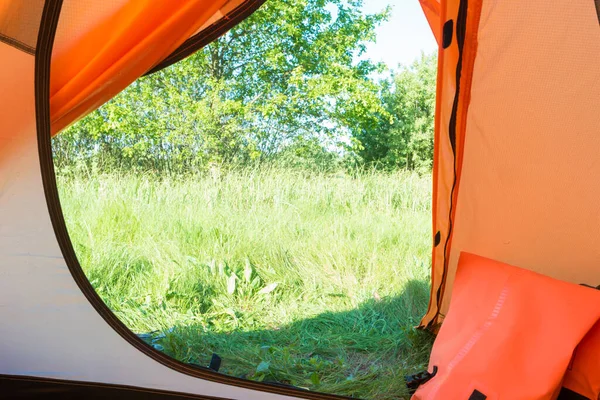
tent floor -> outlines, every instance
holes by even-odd
[[[227,400],[212,397],[172,392],[129,386],[104,384],[100,383],[52,379],[33,377],[0,375],[0,399],[59,399],[63,400],[88,399],[96,400],[104,399],[163,400],[187,400],[191,399],[206,400]]]

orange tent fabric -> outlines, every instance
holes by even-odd
[[[441,45],[442,38],[441,13],[441,5],[439,0],[419,0],[421,6],[438,44]]]
[[[561,383],[568,368],[574,350],[600,318],[600,291],[560,281],[529,271],[464,252],[460,258],[450,309],[434,345],[430,361],[429,372],[438,367],[438,373],[415,393],[413,400],[439,399],[450,400],[466,400],[477,391],[491,400],[503,399],[518,400],[553,400],[561,389]],[[598,353],[591,353],[580,359],[581,365],[598,362]],[[581,347],[598,345],[593,338],[588,345],[584,341]]]
[[[574,392],[593,400],[600,398],[600,320],[581,342],[575,351],[572,361],[565,376],[564,387]]]
[[[202,26],[215,13],[225,4],[227,0],[195,0],[186,2],[167,0],[127,1],[111,14],[80,35],[73,35],[72,31],[80,27],[76,24],[69,25],[69,20],[65,18],[59,27],[56,48],[52,59],[51,106],[53,133],[56,133],[74,121],[92,111],[114,96],[157,63],[165,58]],[[91,7],[85,2],[68,2],[63,13],[81,15],[81,7]],[[77,37],[76,41],[70,40],[73,36]]]
[[[162,0],[116,0],[100,3],[88,0],[64,2],[52,56],[51,102],[52,130],[54,134],[94,110],[121,91],[140,76],[162,64],[164,60],[173,62],[187,55],[199,41],[189,38],[201,38],[204,34],[212,40],[231,26],[230,20],[234,18],[242,19],[258,7],[265,0],[192,0],[184,1]]]
[[[470,0],[470,6],[466,8],[466,3],[459,0],[447,0],[440,3],[440,21],[453,21],[452,37],[449,45],[445,48],[440,47],[438,54],[438,65],[434,143],[432,218],[433,223],[432,284],[429,308],[421,322],[421,326],[435,329],[443,319],[442,304],[446,287],[447,271],[447,256],[451,248],[451,235],[453,228],[453,217],[456,212],[456,201],[457,193],[455,189],[460,180],[460,167],[464,140],[465,116],[469,102],[470,91],[466,90],[469,86],[477,48],[476,32],[478,28],[481,11],[481,0]]]

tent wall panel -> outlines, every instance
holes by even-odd
[[[555,0],[549,8],[544,0],[529,1],[516,8],[508,2],[484,0],[478,36],[479,47],[475,64],[465,140],[464,160],[457,204],[456,225],[448,268],[449,272],[447,294],[451,291],[453,276],[460,252],[466,251],[530,269],[558,279],[574,283],[600,284],[600,188],[597,178],[600,174],[600,114],[597,109],[600,98],[600,30],[593,2],[586,0]],[[450,296],[444,296],[442,310],[447,309]]]
[[[434,172],[434,232],[439,233],[433,253],[432,292],[431,305],[421,325],[438,326],[448,308],[459,253],[466,251],[534,270],[565,281],[598,285],[600,281],[600,188],[596,183],[600,170],[600,115],[597,111],[600,87],[600,27],[594,2],[589,0],[561,0],[553,2],[551,7],[543,0],[530,1],[515,8],[514,3],[495,0],[464,0],[460,3],[467,6],[463,60],[471,58],[471,63],[462,62],[460,78],[447,75],[457,70],[444,61],[453,48],[440,50],[441,60],[438,81],[438,109],[436,125]],[[458,117],[453,122],[444,90],[453,82],[460,82],[458,97]],[[457,33],[462,25],[457,11],[442,8],[444,19],[458,18]],[[454,125],[456,145],[453,152],[447,138]]]

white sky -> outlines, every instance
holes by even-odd
[[[390,20],[377,30],[377,43],[370,45],[364,58],[369,58],[376,62],[383,61],[391,68],[396,68],[399,63],[410,65],[422,52],[429,53],[434,52],[437,48],[436,42],[422,10],[418,0],[365,0],[364,9],[366,13],[373,13],[381,11],[388,5],[392,5],[392,14]]]

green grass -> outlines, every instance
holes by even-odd
[[[82,266],[94,287],[110,308],[136,333],[152,333],[152,344],[181,361],[207,365],[213,352],[223,357],[221,372],[254,380],[285,383],[313,390],[368,399],[386,400],[407,398],[403,376],[425,369],[432,339],[425,333],[413,329],[428,306],[430,260],[430,178],[409,173],[313,174],[273,169],[253,170],[249,169],[182,178],[160,178],[131,174],[58,175],[61,199],[69,230]]]

